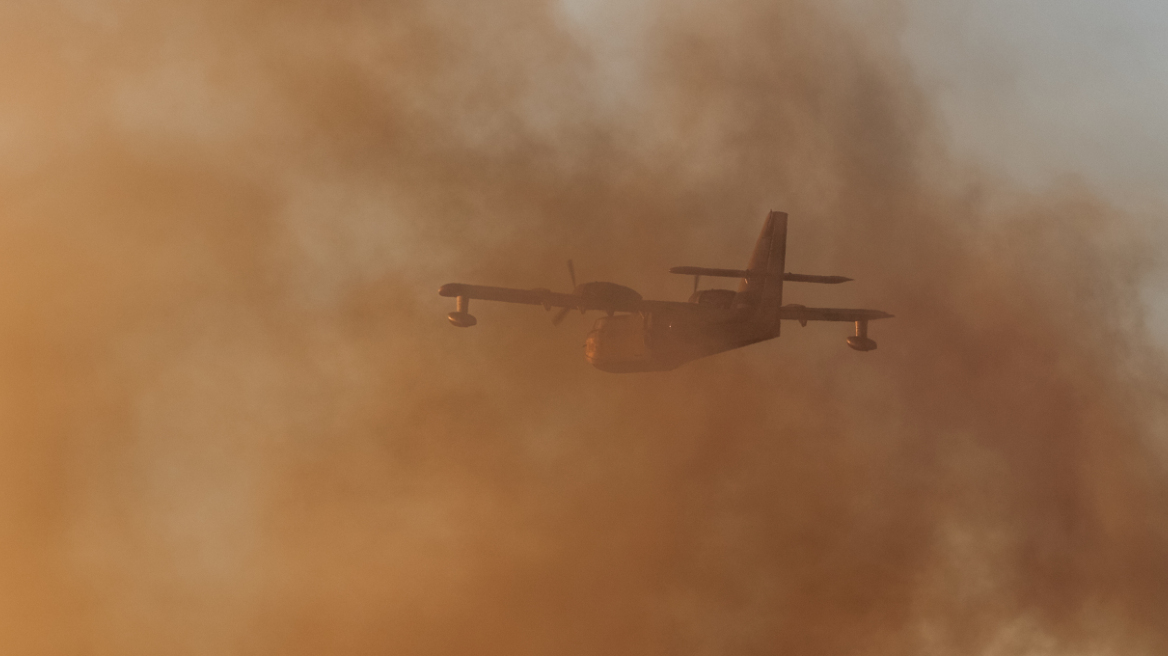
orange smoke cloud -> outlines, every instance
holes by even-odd
[[[444,2],[208,3],[188,2],[6,7],[0,59],[13,76],[2,117],[0,359],[0,511],[4,512],[0,643],[13,653],[458,653],[1153,654],[1168,648],[1168,493],[1162,447],[1164,364],[1143,333],[1139,284],[1157,265],[1156,234],[1074,185],[1029,197],[947,160],[924,96],[894,48],[894,25],[852,26],[827,6],[809,2],[652,5],[626,12],[611,32],[568,6],[519,0],[482,7]],[[652,297],[683,297],[690,281],[663,275],[671,264],[740,265],[768,208],[790,212],[789,269],[856,277],[845,289],[790,289],[788,302],[882,308],[898,316],[873,328],[881,350],[863,356],[846,349],[838,326],[790,327],[779,340],[696,362],[667,375],[602,375],[582,363],[580,324],[571,318],[554,331],[539,308],[477,305],[475,330],[450,329],[436,286],[449,281],[565,288],[564,260],[573,256],[582,279],[616,279]]]

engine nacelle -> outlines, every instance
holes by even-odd
[[[642,296],[631,288],[611,282],[596,281],[581,284],[575,288],[574,293],[588,299],[614,305],[618,311],[623,311],[626,307],[634,306],[642,300]]]
[[[855,350],[864,352],[874,350],[877,348],[877,343],[873,340],[864,336],[849,336],[846,341],[849,347]]]
[[[728,309],[732,307],[737,294],[733,290],[723,289],[707,289],[695,291],[688,301],[695,304],[706,305]]]

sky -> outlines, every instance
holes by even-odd
[[[1168,101],[1168,45],[1162,37],[1168,27],[1168,6],[1148,0],[1123,0],[1119,2],[920,2],[908,4],[901,40],[923,84],[934,98],[955,151],[981,160],[1025,185],[1041,185],[1066,175],[1082,175],[1114,193],[1161,199],[1168,174],[1168,131],[1160,117]]]
[[[911,2],[906,5],[901,41],[921,83],[933,99],[952,152],[997,172],[1020,186],[1038,190],[1071,176],[1084,178],[1113,201],[1143,213],[1150,222],[1161,223],[1168,190],[1168,125],[1162,120],[1168,97],[1168,6],[1151,0],[1124,0],[1106,3],[1076,0],[1012,2]],[[1153,330],[1164,340],[1168,335],[1168,276],[1162,273],[1147,280],[1145,293]]]
[[[0,649],[21,654],[696,654],[1151,656],[1168,652],[1168,367],[1159,335],[1165,290],[1163,78],[1162,11],[1149,4],[983,4],[793,0],[555,1],[68,0],[0,4],[0,599]],[[664,273],[673,265],[740,267],[769,209],[790,213],[789,268],[856,279],[844,286],[790,286],[789,303],[886,309],[897,316],[872,327],[880,348],[864,355],[845,348],[846,326],[783,327],[783,337],[654,375],[610,376],[584,364],[580,344],[595,316],[571,316],[555,329],[542,308],[475,303],[476,328],[451,328],[437,286],[451,281],[564,289],[571,257],[580,280],[618,280],[653,298],[686,298],[692,281]]]
[[[1168,7],[1153,0],[1121,0],[1117,2],[1030,0],[1025,2],[944,0],[940,2],[910,1],[903,3],[839,2],[844,17],[861,25],[870,20],[883,28],[893,22],[892,35],[914,69],[917,82],[929,95],[950,148],[956,154],[979,162],[1020,185],[1038,189],[1064,176],[1083,176],[1115,194],[1133,194],[1142,202],[1161,201],[1168,181],[1168,130],[1162,120],[1162,110],[1168,103],[1168,45],[1162,37],[1168,27]],[[590,36],[630,47],[644,17],[637,6],[618,8],[603,0],[564,0],[567,14],[595,27]]]

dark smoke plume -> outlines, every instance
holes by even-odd
[[[0,162],[0,513],[0,643],[9,654],[825,654],[1131,655],[1168,653],[1168,495],[1164,363],[1144,329],[1139,286],[1159,265],[1160,236],[1074,181],[1035,197],[949,160],[928,104],[896,50],[896,5],[858,24],[811,0],[652,3],[635,8],[535,1],[110,2],[11,3],[0,10],[0,57],[8,74]],[[791,289],[788,302],[887,309],[898,317],[874,327],[881,350],[863,356],[844,348],[844,327],[787,328],[783,338],[656,375],[616,377],[587,368],[579,350],[584,324],[572,317],[555,331],[540,308],[476,306],[480,327],[461,332],[446,325],[438,284],[454,281],[566,289],[569,256],[584,279],[619,280],[652,297],[684,298],[690,282],[663,274],[672,265],[741,266],[768,208],[791,213],[789,269],[857,278],[844,289]]]

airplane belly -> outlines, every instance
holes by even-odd
[[[635,315],[621,315],[612,317],[605,317],[598,320],[588,335],[585,342],[585,358],[591,364],[605,370],[612,368],[622,369],[640,363],[646,363],[651,357],[645,342],[645,331],[639,317]]]
[[[699,330],[694,331],[682,329],[667,322],[661,322],[653,329],[646,329],[645,322],[640,315],[629,314],[602,318],[597,321],[585,342],[585,358],[588,363],[603,371],[615,373],[662,371],[672,370],[686,362],[733,347],[725,338],[719,335],[710,344],[708,339],[701,339],[703,331]]]
[[[585,342],[585,358],[588,363],[603,371],[614,373],[624,373],[658,371],[663,371],[675,368],[680,362],[662,356],[659,349],[651,348],[641,316],[629,314],[610,317],[603,317],[597,321]]]

